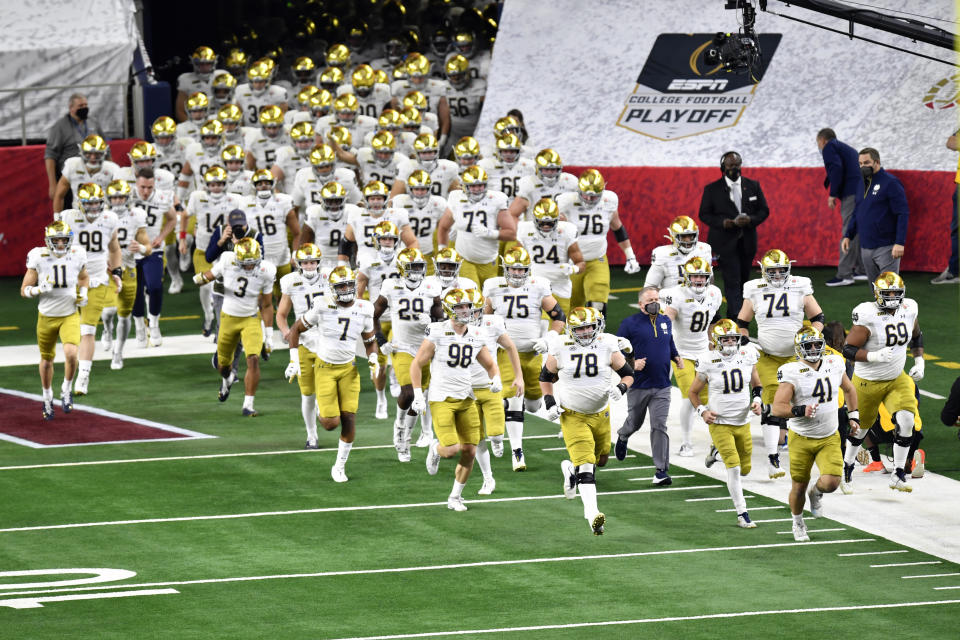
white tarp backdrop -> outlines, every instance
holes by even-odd
[[[637,81],[660,34],[712,34],[737,30],[739,12],[724,10],[725,0],[506,0],[498,34],[484,110],[477,130],[481,143],[489,139],[493,122],[514,107],[523,111],[533,147],[554,146],[567,164],[607,166],[713,166],[726,149],[739,149],[747,166],[790,167],[823,166],[814,139],[819,128],[831,126],[841,139],[857,147],[877,147],[886,167],[923,170],[955,170],[957,154],[946,149],[943,142],[958,126],[956,104],[960,69],[811,27],[764,12],[757,12],[756,31],[760,34],[782,34],[761,83],[725,115],[684,112],[679,117],[700,121],[692,130],[667,132],[656,120],[678,114],[662,114],[671,107],[653,103],[655,93]],[[913,12],[915,18],[955,33],[954,0],[870,0],[871,7]],[[858,26],[855,33],[953,62],[953,52]],[[778,0],[770,0],[768,9],[846,31],[847,22],[789,6]],[[687,67],[688,77],[710,81],[733,79],[730,74],[691,73],[691,56],[663,58],[659,61]],[[717,86],[692,86],[683,99],[710,94]],[[722,129],[702,124],[705,116],[724,121]],[[636,89],[646,103],[627,104]],[[642,109],[629,123],[630,108]]]
[[[0,33],[5,34],[0,43],[0,89],[127,82],[136,43],[133,0],[40,0],[10,1],[4,3],[0,16]],[[34,90],[25,94],[27,138],[44,138],[52,123],[67,112],[68,97],[74,90]],[[88,96],[91,116],[97,119],[109,137],[120,137],[123,131],[122,114],[126,92],[122,87],[80,88],[75,90]],[[0,139],[19,139],[21,135],[20,97],[14,92],[0,92]]]

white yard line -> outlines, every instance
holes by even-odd
[[[935,578],[956,576],[960,576],[960,573],[942,573],[940,574],[912,575],[910,576],[901,576],[901,579],[910,579],[931,578]]]
[[[400,573],[447,570],[484,567],[616,559],[736,551],[818,545],[853,544],[876,541],[870,538],[799,543],[795,542],[680,549],[595,555],[547,557],[507,560],[499,560],[437,565],[423,565],[415,566],[289,574],[281,574],[156,582],[149,583],[65,588],[43,589],[3,593],[3,597],[15,595],[34,595],[55,593],[91,591],[121,587],[125,589],[212,584],[288,579]]]
[[[770,510],[783,509],[787,507],[780,505],[778,506],[754,507],[749,508],[749,512],[764,510]],[[727,509],[716,509],[715,512],[720,513],[726,513],[735,512],[738,510],[734,508]]]
[[[602,469],[604,474],[611,472],[624,471],[647,470],[655,469],[655,466],[651,465],[646,466],[638,466],[616,467],[603,467]]]
[[[937,565],[943,563],[940,561],[926,561],[922,562],[898,563],[884,564],[870,565],[870,568],[879,568],[900,567],[909,566],[932,565]]]
[[[728,494],[727,496],[717,497],[701,498],[689,499],[685,499],[685,502],[695,502],[708,501],[729,500],[730,498]],[[751,495],[745,495],[744,498],[749,499],[756,497]]]
[[[654,477],[647,477],[629,478],[628,481],[651,481],[655,479],[655,475]],[[696,477],[692,474],[688,475],[673,475],[669,476],[673,479],[677,479],[690,478]]]
[[[808,533],[813,533],[834,532],[847,530],[844,528],[828,528],[824,529],[808,529]],[[792,530],[788,531],[781,531],[775,532],[779,535],[784,535],[793,534]]]
[[[793,518],[779,518],[775,519],[760,519],[762,520],[752,519],[753,523],[764,523],[787,522],[791,522]]]
[[[64,601],[87,600],[110,598],[118,598],[153,595],[179,594],[176,589],[153,589],[149,590],[117,591],[115,592],[80,594],[34,598],[0,599],[0,607],[6,607],[16,609],[41,608],[43,603]]]
[[[911,551],[907,549],[901,549],[899,550],[873,551],[871,552],[842,553],[837,554],[838,557],[848,557],[860,556],[881,555],[907,553]]]

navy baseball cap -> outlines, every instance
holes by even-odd
[[[227,221],[229,226],[235,226],[239,225],[246,226],[247,223],[245,215],[243,211],[239,209],[233,209],[228,215]]]

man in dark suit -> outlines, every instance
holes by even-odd
[[[757,236],[756,229],[769,215],[768,205],[758,182],[741,176],[742,158],[736,151],[727,151],[721,158],[720,166],[723,175],[720,179],[705,186],[699,210],[699,219],[709,227],[709,243],[718,257],[719,266],[724,282],[724,294],[727,301],[726,314],[728,318],[736,319],[743,301],[742,294],[743,285],[748,279],[757,249]]]
[[[825,186],[829,188],[827,205],[830,210],[834,210],[839,200],[842,223],[841,229],[846,230],[857,203],[863,199],[864,183],[860,168],[856,149],[838,140],[834,131],[828,127],[818,131],[816,140],[824,161],[826,171]],[[839,253],[838,268],[835,277],[825,283],[829,287],[852,285],[855,281],[866,281],[867,277],[864,273],[864,267],[860,258],[859,245],[859,238],[854,238],[851,243],[852,251],[845,252],[841,249]]]

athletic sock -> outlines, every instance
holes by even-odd
[[[386,403],[386,389],[376,389],[377,403]]]
[[[114,347],[115,352],[122,353],[128,335],[130,331],[131,320],[131,316],[125,317],[118,317],[116,332],[116,339]]]
[[[511,450],[522,448],[523,423],[522,419],[523,413],[523,398],[509,398],[507,401],[507,411],[515,416],[521,417],[521,420],[515,420],[508,417],[505,422],[505,426]]]
[[[61,389],[62,393],[64,394],[71,391],[72,387],[72,381],[65,378],[62,384]]]
[[[691,435],[695,411],[692,404],[685,401],[681,403],[680,418],[682,444],[691,445]]]
[[[597,504],[597,491],[595,483],[583,483],[579,485],[579,493],[583,506],[584,516],[590,523],[599,511]]]
[[[149,325],[151,329],[155,328],[159,328],[159,322],[160,314],[148,314],[149,321]]]
[[[42,396],[45,401],[53,401],[53,392],[52,387],[46,387],[42,389]]]
[[[762,431],[764,445],[767,455],[773,455],[778,453],[780,433],[779,425],[773,424],[762,424]]]
[[[244,409],[253,410],[254,408],[254,396],[250,395],[244,395],[243,406]]]
[[[461,497],[465,484],[454,480],[452,490],[449,497],[452,499]]]
[[[133,317],[136,329],[138,333],[144,332],[146,329],[145,316],[135,316]]]
[[[793,522],[795,524],[803,524],[803,517],[802,513],[800,514],[792,514]]]
[[[79,360],[79,373],[84,373],[89,374],[91,370],[92,366],[92,360]]]
[[[213,320],[212,287],[208,286],[203,286],[199,288],[199,295],[202,311],[203,311],[205,323],[209,329]]]
[[[490,453],[486,441],[481,441],[477,446],[475,457],[475,459],[481,471],[483,479],[486,480],[492,479],[493,477],[490,459]]]
[[[747,511],[747,506],[743,494],[740,470],[740,465],[726,469],[728,490],[732,499],[736,512],[739,514]]]
[[[314,394],[301,396],[301,411],[304,421],[308,440],[312,442],[317,442],[317,427],[316,423],[317,407]]]
[[[857,455],[861,449],[861,445],[855,445],[848,440],[846,450],[844,454],[844,464],[847,465],[853,464],[856,460]]]
[[[344,442],[342,439],[338,441],[338,452],[335,466],[343,469],[347,461],[352,447],[352,443]]]
[[[905,467],[910,446],[904,446],[894,443],[893,448],[894,465],[896,469],[904,469]]]
[[[427,403],[420,417],[421,423],[421,432],[427,434],[432,440],[433,438],[432,417],[430,405]]]

